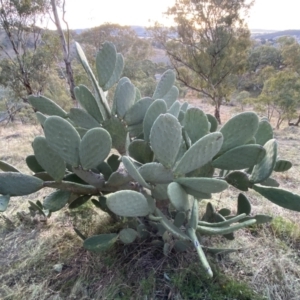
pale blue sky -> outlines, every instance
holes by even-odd
[[[158,21],[166,24],[166,19],[162,18],[162,13],[170,6],[174,4],[175,0],[89,0],[66,0],[66,8],[67,12],[66,17],[69,23],[70,28],[86,28],[96,26],[106,22],[117,23],[124,25],[140,25],[147,26],[152,25],[147,20]],[[273,29],[277,30],[292,29],[300,29],[300,0],[256,0],[255,5],[250,12],[249,27],[253,29]]]

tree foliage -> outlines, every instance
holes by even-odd
[[[215,115],[219,122],[221,122],[220,113],[220,108],[222,101],[227,100],[232,92],[235,88],[236,79],[236,75],[241,73],[245,67],[247,50],[250,45],[250,34],[244,22],[243,18],[252,4],[242,0],[237,1],[229,0],[224,1],[214,0],[203,0],[195,1],[177,0],[174,6],[168,9],[167,15],[175,20],[176,26],[169,30],[158,25],[154,31],[154,35],[161,43],[165,49],[177,73],[178,79],[191,89],[200,92],[202,95],[211,99],[215,107]]]

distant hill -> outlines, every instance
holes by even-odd
[[[255,38],[270,40],[271,39],[276,39],[283,36],[290,36],[295,37],[299,42],[300,38],[300,30],[284,30],[284,31],[266,32],[261,33],[255,32],[257,33],[252,32],[252,37]]]

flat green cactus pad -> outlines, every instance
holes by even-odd
[[[292,167],[292,163],[290,161],[284,160],[277,160],[275,165],[274,167],[274,171],[277,172],[284,172],[288,170]]]
[[[4,171],[5,172],[20,172],[20,171],[10,164],[5,162],[1,160],[0,161],[0,170]]]
[[[140,217],[145,216],[149,214],[149,209],[147,199],[141,194],[134,191],[125,190],[119,191],[114,193],[107,196],[107,205],[110,210],[116,214],[120,216],[129,217]]]
[[[258,116],[253,112],[245,112],[237,115],[229,120],[219,131],[223,134],[224,140],[222,147],[220,151],[222,153],[228,150],[244,144],[250,140],[256,133],[258,129],[258,125],[259,121]]]
[[[255,165],[260,162],[266,155],[266,150],[262,146],[258,145],[242,145],[229,150],[217,158],[212,162],[213,167],[225,170],[239,170],[249,168]]]
[[[36,173],[43,172],[44,170],[37,161],[35,155],[30,155],[26,157],[26,163],[28,167],[32,172]]]
[[[7,209],[10,198],[10,196],[8,195],[0,195],[0,212],[3,212],[7,210],[5,209]]]
[[[132,107],[135,101],[135,86],[129,81],[127,81],[121,84],[119,83],[114,96],[114,101],[116,104],[116,112],[119,117],[123,119],[128,110]]]
[[[93,236],[84,240],[83,246],[86,250],[96,252],[96,253],[105,251],[109,249],[117,240],[118,239],[118,235],[114,233],[109,233],[111,234],[102,234]]]
[[[144,140],[147,142],[149,142],[151,129],[155,121],[159,115],[164,114],[167,112],[167,108],[166,103],[164,100],[158,99],[159,100],[155,100],[149,107],[146,113],[144,118],[143,123]]]
[[[129,146],[128,148],[129,156],[141,163],[145,164],[153,161],[153,152],[148,143],[143,140],[135,139],[137,140],[132,141]]]
[[[205,193],[218,193],[228,188],[228,184],[226,181],[214,178],[195,178],[189,177],[191,178],[179,178],[175,181],[185,187],[187,187],[196,191],[202,192]]]
[[[158,84],[152,97],[154,99],[163,99],[164,96],[166,96],[173,86],[176,78],[175,73],[171,70],[166,70],[168,71],[164,72]]]
[[[172,115],[177,118],[178,118],[180,111],[181,105],[179,101],[177,99],[177,102],[176,100],[168,110],[167,113],[168,113]]]
[[[258,129],[255,135],[256,143],[262,145],[262,146],[268,141],[272,139],[273,139],[273,131],[272,127],[268,121],[264,120],[263,120],[259,122],[259,124]]]
[[[115,187],[124,185],[132,180],[132,179],[127,173],[125,174],[118,172],[113,172],[109,178],[106,184],[109,186],[113,186]]]
[[[96,100],[94,96],[91,92],[87,87],[83,85],[78,85],[80,86],[75,87],[74,91],[76,99],[81,105],[94,119],[100,123],[103,121],[103,117],[101,113]]]
[[[84,195],[82,196],[81,196],[77,198],[71,202],[68,208],[71,209],[75,209],[81,206],[87,202],[91,197],[91,195]]]
[[[67,113],[59,106],[53,101],[43,96],[34,96],[32,95],[28,97],[28,101],[34,108],[42,113],[50,116],[53,115],[59,116],[63,118],[67,116]]]
[[[169,198],[171,202],[176,209],[180,211],[188,211],[190,208],[190,204],[189,200],[188,195],[185,191],[181,186],[181,185],[175,182],[173,182],[168,185],[168,190],[167,190]]]
[[[238,196],[237,211],[237,215],[239,215],[245,213],[246,215],[250,215],[251,211],[251,205],[248,199],[244,194],[240,193]]]
[[[116,49],[113,43],[109,42],[105,42],[100,49],[97,54],[96,59],[96,68],[98,76],[98,81],[100,86],[103,87],[109,80],[113,74],[115,67],[117,58],[117,54]]]
[[[111,137],[112,141],[112,147],[116,149],[120,154],[124,154],[126,151],[126,142],[127,134],[125,126],[118,118],[114,117],[111,118],[106,120],[103,124],[103,128],[107,130],[109,133]]]
[[[291,210],[300,212],[300,196],[286,190],[278,188],[272,187],[267,187],[255,184],[253,187],[254,190],[259,193],[266,198],[277,205]]]
[[[123,54],[117,53],[116,62],[113,74],[112,75],[106,84],[102,87],[104,91],[106,91],[110,89],[120,78],[124,67],[124,59],[122,55]]]
[[[168,199],[168,195],[167,191],[168,187],[168,184],[156,184],[154,188],[152,188],[151,193],[153,197],[157,200],[164,200]]]
[[[210,123],[210,132],[214,132],[218,129],[218,125],[219,125],[217,120],[214,116],[210,114],[206,114],[207,116],[207,118]]]
[[[179,91],[177,87],[176,86],[172,86],[170,90],[164,95],[162,99],[164,99],[165,100],[167,104],[167,108],[170,108],[177,99],[179,95]]]
[[[101,128],[95,128],[91,129],[85,134],[80,143],[79,150],[80,162],[83,168],[87,170],[90,169],[95,168],[104,161],[109,154],[111,150],[112,144],[112,140],[109,133],[105,129]]]
[[[45,115],[37,111],[36,114],[37,119],[42,126],[43,126],[45,121],[47,118]]]
[[[80,137],[78,133],[74,127],[67,121],[59,117],[55,116],[51,116],[45,121],[44,126],[44,130],[46,139],[48,144],[55,152],[59,154],[64,161],[75,167],[79,165],[79,153]]]
[[[34,148],[35,157],[39,165],[56,181],[61,181],[63,178],[65,174],[66,168],[66,164],[64,160],[49,146],[45,138],[41,136],[37,136],[34,140],[32,144],[33,150]]]
[[[124,228],[126,229],[122,229],[119,233],[119,237],[121,241],[125,244],[129,244],[133,242],[134,242],[138,235],[137,231],[131,228]]]
[[[188,149],[179,162],[175,168],[174,171],[175,174],[183,175],[188,173],[205,165],[218,153],[222,146],[223,141],[223,137],[221,133],[215,132],[216,133],[211,133],[205,136],[199,140]]]
[[[162,164],[154,162],[152,163],[148,163],[143,165],[138,169],[141,175],[145,180],[146,181],[155,184],[159,183],[161,184],[165,183],[169,183],[173,181],[173,175],[171,171],[165,168]]]
[[[226,174],[225,180],[230,184],[238,189],[242,191],[248,191],[248,189],[251,185],[248,174],[244,173],[246,172],[238,171],[232,171],[234,172],[230,172],[227,176]]]
[[[43,186],[43,180],[40,179],[36,177],[16,172],[3,172],[5,173],[0,173],[0,194],[5,195],[15,196],[19,196],[28,195],[36,192],[42,188]]]
[[[181,143],[181,126],[177,119],[173,116],[169,114],[163,114],[158,117],[155,121],[151,129],[150,138],[150,144],[156,158],[156,159],[168,169],[172,168],[175,162]]]
[[[110,108],[106,99],[105,95],[103,91],[100,87],[89,65],[86,57],[80,45],[76,42],[75,47],[79,60],[81,63],[86,72],[90,79],[94,89],[95,93],[95,97],[97,104],[98,107],[104,120],[108,118],[111,114]]]
[[[126,113],[124,118],[125,122],[129,125],[133,125],[138,124],[142,122],[145,116],[146,112],[151,104],[153,103],[153,99],[148,97],[144,98],[135,103],[132,107],[130,107]]]
[[[191,107],[193,108],[189,108],[186,112],[183,120],[183,124],[184,128],[188,135],[191,140],[192,144],[193,144],[198,140],[204,136],[209,133],[210,124],[205,113],[200,109],[195,107]]]
[[[122,161],[129,175],[136,181],[144,187],[151,189],[151,186],[148,184],[146,182],[137,169],[132,162],[129,157],[123,156],[122,159]]]
[[[71,194],[69,191],[59,190],[50,194],[44,199],[43,204],[44,208],[49,210],[49,211],[53,212],[57,211],[61,209],[67,204]]]
[[[100,124],[88,113],[85,110],[77,108],[71,108],[70,111],[69,115],[68,115],[71,121],[75,123],[77,127],[81,127],[86,129],[90,129],[100,127]]]
[[[250,177],[250,181],[254,183],[259,183],[267,179],[271,174],[276,164],[277,154],[277,143],[275,139],[272,139],[267,142],[264,146],[264,147],[266,151],[266,155],[262,161],[259,164],[255,165],[253,169]]]

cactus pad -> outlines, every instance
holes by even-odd
[[[190,209],[190,205],[188,195],[185,191],[181,186],[181,185],[175,182],[173,182],[168,185],[168,190],[167,190],[169,198],[174,207],[179,211],[187,211]]]
[[[87,87],[83,85],[78,85],[80,86],[75,87],[74,91],[76,99],[81,105],[95,120],[99,122],[99,123],[103,121],[103,117],[98,106],[97,102],[95,98],[91,92]]]
[[[239,170],[251,167],[262,161],[261,160],[266,156],[266,150],[262,146],[258,145],[244,145],[231,149],[220,156],[212,162],[213,167],[225,170]]]
[[[159,82],[158,83],[154,93],[152,97],[154,99],[163,99],[163,97],[167,95],[167,94],[171,89],[172,88],[175,81],[175,73],[171,70],[166,70],[168,71],[164,72]]]
[[[125,191],[119,191],[114,193],[107,196],[107,205],[110,210],[116,214],[120,216],[129,217],[140,217],[145,216],[149,214],[149,209],[147,199],[141,194],[137,192],[133,191],[123,190]]]
[[[199,192],[208,193],[208,194],[213,193],[218,193],[228,188],[228,185],[226,181],[218,179],[212,178],[195,178],[189,177],[191,178],[180,178],[176,179],[176,183],[177,182],[183,186]]]
[[[263,181],[267,179],[271,174],[276,164],[277,152],[277,143],[275,139],[272,139],[267,142],[264,146],[264,147],[266,151],[266,155],[262,161],[259,164],[255,165],[253,169],[250,177],[250,181],[254,183],[258,183]]]
[[[250,140],[256,133],[258,128],[258,122],[259,124],[258,116],[253,112],[244,112],[230,119],[220,130],[224,138],[224,142],[220,151],[221,153],[225,152],[230,149],[244,144]]]
[[[154,163],[148,163],[143,165],[138,169],[141,175],[145,180],[145,181],[156,184],[157,183],[169,183],[173,181],[173,175],[171,171],[166,169],[162,164],[153,162]]]
[[[69,198],[71,194],[70,192],[62,190],[58,190],[50,194],[45,198],[43,202],[43,206],[44,208],[50,210],[48,211],[54,212],[59,210],[63,208],[68,202]]]
[[[90,169],[95,168],[104,161],[109,154],[111,150],[112,142],[111,138],[109,134],[105,129],[99,128],[91,129],[85,134],[80,143],[79,150],[80,162],[83,168],[87,170]]]
[[[174,165],[181,143],[181,126],[177,119],[173,116],[169,114],[165,114],[159,116],[155,121],[151,129],[150,138],[150,144],[156,158],[156,159],[168,169],[169,169]]]
[[[223,141],[223,137],[221,133],[215,132],[216,133],[211,133],[205,136],[199,140],[189,148],[183,156],[174,170],[174,173],[183,175],[201,167],[208,163],[219,151],[221,149]]]
[[[63,118],[67,116],[67,113],[59,106],[53,101],[43,96],[34,96],[32,95],[28,97],[28,101],[34,108],[42,113],[50,116],[53,115],[59,116]]]
[[[43,187],[43,181],[40,179],[36,177],[19,173],[17,172],[3,172],[5,173],[0,173],[0,194],[4,195],[17,196],[21,196],[30,194],[34,193],[39,190]]]
[[[75,167],[79,165],[79,153],[80,137],[78,133],[75,129],[70,123],[63,119],[59,117],[55,116],[51,116],[45,121],[44,126],[44,130],[46,139],[48,144],[54,151],[58,153],[65,162],[70,164]]]
[[[118,235],[114,233],[109,233],[111,234],[102,234],[93,236],[84,240],[83,246],[86,250],[96,252],[96,253],[105,251],[109,249],[117,240],[118,239]]]
[[[192,144],[193,144],[198,140],[204,136],[209,133],[209,129],[210,125],[207,118],[206,114],[200,109],[195,107],[191,107],[193,108],[189,108],[186,112],[183,120],[183,124],[184,128],[188,135],[191,140]]]
[[[48,144],[45,138],[41,136],[37,136],[34,140],[32,144],[33,150],[34,148],[35,157],[39,165],[56,181],[61,181],[65,175],[66,167],[65,161],[54,151],[52,149]]]
[[[122,229],[119,233],[119,237],[121,241],[125,244],[129,244],[133,242],[134,242],[137,237],[138,234],[134,229],[130,228],[124,228],[126,229]]]

